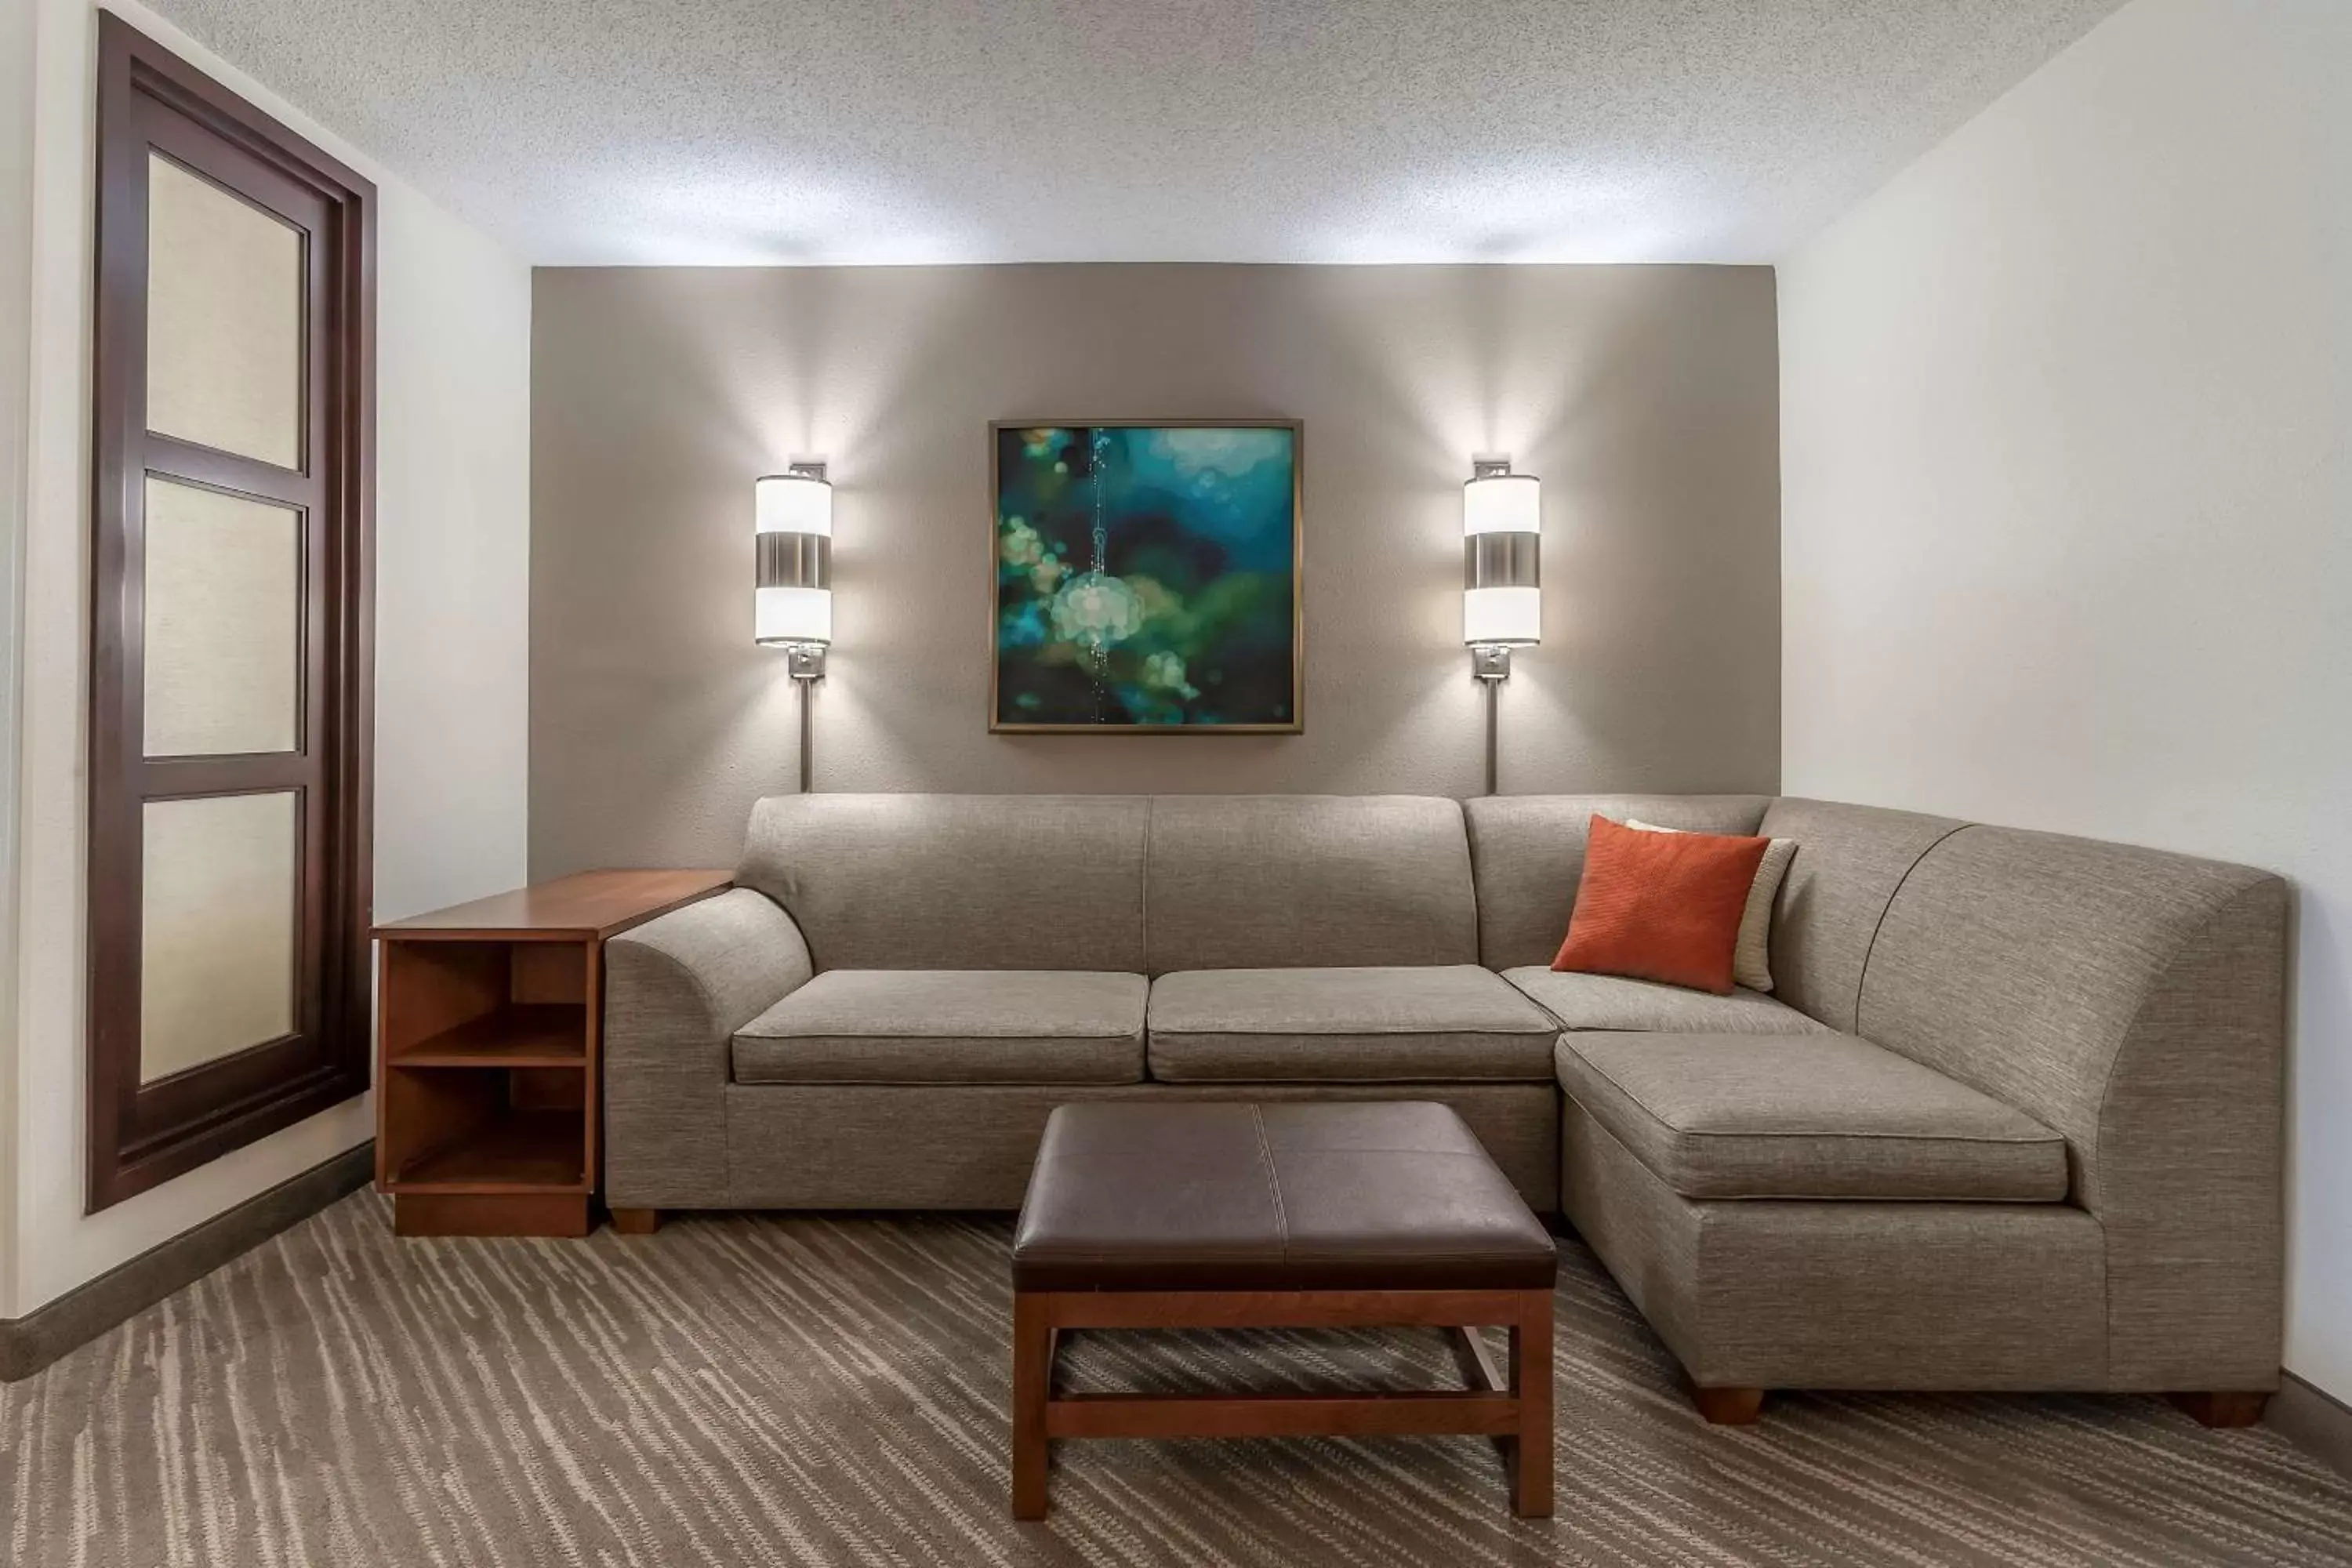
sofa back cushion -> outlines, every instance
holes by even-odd
[[[1475,879],[1480,963],[1496,970],[1549,964],[1568,931],[1580,878],[1590,819],[1595,813],[1621,823],[1633,817],[1661,826],[1714,834],[1755,835],[1766,811],[1767,798],[1756,795],[1584,795],[1481,796],[1464,803]]]
[[[1778,999],[1839,1030],[1856,1032],[1856,1008],[1866,961],[1881,920],[1908,872],[1932,847],[1964,825],[1953,819],[1881,808],[1784,797],[1771,803],[1756,832],[1796,841],[1798,847],[1778,895],[1770,937],[1770,965]]]
[[[2248,868],[2116,844],[1974,825],[1952,835],[1918,862],[1885,912],[1864,983],[1858,1024],[1865,1036],[1992,1096],[2032,1111],[2084,1150],[2095,1150],[2119,1051],[2168,970],[2231,899],[2273,879]],[[2249,1026],[2275,1031],[2280,959],[2274,952],[2240,979],[2241,990],[2210,997],[2215,1009],[2189,1049],[2207,1051]]]
[[[1478,963],[1476,909],[1461,810],[1451,799],[1405,796],[1162,796],[1150,801],[1147,931],[1150,973],[1206,969],[1460,964]]]
[[[976,969],[1142,972],[1144,962],[1144,849],[1151,803],[1143,797],[911,795],[790,795],[762,799],[754,809],[737,880],[776,900],[799,925],[818,969]]]

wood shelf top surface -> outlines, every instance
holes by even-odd
[[[583,1119],[577,1110],[509,1110],[496,1116],[449,1142],[405,1163],[386,1186],[393,1193],[436,1192],[454,1193],[587,1192]]]
[[[602,940],[731,886],[732,871],[707,869],[605,869],[580,873],[373,927],[376,937],[414,940]]]
[[[462,1068],[583,1067],[587,1060],[585,1005],[581,1003],[510,1004],[423,1039],[412,1047],[388,1052],[387,1062],[394,1068]]]

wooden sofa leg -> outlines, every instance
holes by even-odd
[[[2253,1426],[2261,1420],[2269,1394],[2257,1392],[2201,1391],[2169,1394],[2171,1402],[2202,1426],[2210,1428],[2240,1428]]]
[[[658,1208],[614,1208],[609,1211],[613,1227],[619,1234],[636,1236],[652,1235],[659,1228],[662,1213]]]
[[[1704,1419],[1710,1425],[1743,1426],[1755,1424],[1759,1418],[1764,1392],[1759,1388],[1722,1388],[1695,1387],[1692,1391],[1694,1402]]]

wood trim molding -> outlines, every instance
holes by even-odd
[[[363,1142],[249,1199],[55,1300],[23,1319],[0,1320],[0,1384],[24,1379],[369,1183],[373,1168],[373,1143]]]
[[[2347,1478],[2352,1478],[2352,1407],[2292,1373],[2284,1373],[2280,1390],[2270,1397],[2263,1422],[2314,1458]]]

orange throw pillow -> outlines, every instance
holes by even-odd
[[[1726,994],[1733,990],[1735,952],[1748,892],[1771,840],[1764,837],[1643,833],[1596,815],[1591,818],[1587,854],[1569,931],[1551,969],[1628,976]]]

